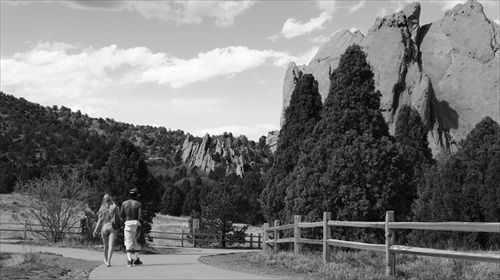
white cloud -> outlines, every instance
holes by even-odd
[[[132,87],[145,83],[156,83],[160,85],[167,85],[173,88],[180,88],[190,84],[211,79],[218,76],[229,77],[241,72],[264,65],[273,65],[277,67],[284,67],[291,61],[298,58],[287,53],[270,50],[258,50],[240,46],[234,46],[219,48],[200,54],[190,59],[182,59],[162,53],[153,53],[145,47],[138,47],[126,49],[121,49],[114,45],[96,49],[90,47],[83,49],[70,44],[59,42],[52,43],[46,42],[40,42],[29,51],[16,53],[11,58],[1,58],[1,71],[2,89],[7,92],[13,92],[35,95],[41,92],[54,99],[61,98],[78,99],[98,93],[102,93],[111,88],[125,88]],[[39,96],[35,101],[41,101]]]
[[[338,4],[337,1],[333,0],[329,0],[327,1],[318,1],[316,2],[316,6],[322,11],[332,15],[336,12],[338,8]]]
[[[324,29],[324,24],[332,20],[332,15],[326,12],[322,12],[318,17],[310,19],[307,23],[303,23],[293,18],[289,18],[284,24],[281,31],[277,34],[273,35],[271,38],[272,40],[276,40],[280,37],[284,37],[284,38],[288,39],[303,35],[308,34],[316,30]]]
[[[349,7],[349,13],[352,13],[364,7],[365,7],[366,1],[364,0],[360,1],[358,1],[360,2]]]
[[[466,2],[464,1],[438,1],[437,4],[441,6],[442,10],[442,11],[446,11],[451,10],[458,4],[463,4]]]
[[[124,10],[135,11],[147,19],[155,19],[163,21],[172,21],[178,24],[200,24],[204,18],[209,18],[213,19],[216,26],[225,27],[233,25],[234,19],[252,7],[256,3],[253,1],[59,1],[65,6],[76,9],[89,10],[100,10],[117,11]]]
[[[266,64],[268,60],[272,60],[274,65],[279,67],[285,65],[294,58],[288,54],[271,50],[260,50],[250,49],[240,46],[232,47],[219,48],[203,53],[198,54],[198,56],[188,60],[179,59],[174,57],[164,59],[161,66],[145,69],[138,75],[135,73],[124,81],[135,83],[155,82],[161,85],[167,84],[174,88],[180,88],[195,82],[205,81],[218,76],[230,77],[237,73]]]
[[[301,54],[293,60],[297,65],[308,65],[312,59],[317,53],[320,47],[316,46]]]

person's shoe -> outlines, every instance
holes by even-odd
[[[133,264],[136,265],[142,265],[143,264],[138,257],[134,262]]]
[[[112,265],[109,263],[107,263],[106,266],[109,267]]]
[[[127,267],[132,267],[133,263],[131,260],[127,260]]]

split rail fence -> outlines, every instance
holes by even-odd
[[[193,247],[197,247],[196,243],[216,243],[220,244],[225,243],[232,243],[249,244],[247,248],[253,248],[262,249],[263,243],[263,238],[262,234],[255,234],[251,233],[246,235],[244,239],[226,239],[220,234],[205,233],[197,232],[190,232],[182,230],[180,233],[178,232],[151,231],[150,234],[151,238],[155,239],[180,241],[181,247],[184,247],[185,242],[193,243]]]
[[[248,248],[262,249],[263,243],[263,238],[262,234],[255,234],[251,233],[246,235],[244,239],[225,239],[222,235],[197,232],[190,232],[182,230],[181,232],[151,231],[148,236],[154,239],[179,241],[182,248],[189,243],[194,244],[191,246],[196,247],[197,242],[214,243],[222,244],[223,242],[227,244],[234,243],[244,244],[244,245],[248,244]],[[38,224],[29,223],[26,221],[23,223],[1,223],[0,232],[17,232],[22,234],[23,239],[27,240],[27,237],[33,233],[38,233],[43,232],[42,226]],[[70,235],[82,234],[82,228],[78,226],[79,227],[71,227],[63,234],[72,234]],[[86,233],[90,233],[93,231],[86,231]]]
[[[386,260],[386,276],[394,276],[396,271],[395,260],[396,254],[407,254],[436,257],[500,263],[500,255],[494,255],[422,248],[398,245],[395,244],[395,229],[402,229],[471,232],[479,232],[500,233],[500,223],[454,222],[394,222],[394,211],[387,211],[385,222],[371,222],[339,221],[331,220],[331,213],[326,211],[323,215],[323,221],[319,222],[301,222],[301,215],[294,216],[294,224],[281,225],[279,220],[274,220],[274,226],[270,227],[268,222],[264,224],[264,235],[263,250],[270,250],[272,244],[275,253],[279,253],[280,244],[287,243],[293,243],[294,252],[296,255],[300,254],[302,244],[315,244],[322,245],[323,262],[329,262],[331,254],[332,247],[342,247],[374,251],[385,252]],[[385,230],[385,244],[373,244],[332,239],[331,232],[332,227],[376,228]],[[323,228],[323,239],[307,239],[301,237],[301,230],[305,228]],[[286,230],[293,230],[293,237],[285,238],[280,238],[281,232]]]

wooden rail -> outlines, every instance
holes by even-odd
[[[239,240],[225,239],[217,234],[195,232],[197,233],[184,232],[184,230],[179,232],[150,231],[150,238],[181,241],[181,247],[184,247],[184,241],[193,242],[194,247],[196,247],[196,242],[204,242],[223,243],[221,242],[230,243],[249,243],[249,248],[256,248],[261,249],[262,247],[263,239],[261,234],[255,234],[251,233],[245,235],[245,240]],[[41,225],[24,222],[25,223],[1,223],[0,232],[23,232],[24,239],[27,239],[27,233],[33,232],[35,233],[42,232]],[[70,231],[64,232],[64,234],[81,234],[81,227],[70,227]],[[172,235],[176,235],[179,237],[173,237],[163,236],[167,234]],[[4,226],[15,226],[18,228],[7,228]],[[213,237],[206,239],[199,237]]]
[[[374,251],[385,252],[386,258],[386,276],[395,276],[395,254],[406,254],[477,261],[500,263],[500,255],[495,255],[441,250],[395,245],[395,229],[410,229],[444,231],[479,232],[500,233],[500,223],[454,222],[440,222],[436,223],[422,222],[394,222],[394,211],[387,211],[385,222],[336,221],[330,220],[332,215],[328,212],[324,213],[322,222],[301,222],[301,216],[297,214],[294,218],[294,223],[287,225],[281,225],[279,220],[274,220],[274,226],[270,228],[269,223],[265,223],[263,231],[264,233],[263,250],[270,250],[270,246],[274,246],[274,250],[277,254],[279,250],[279,244],[286,243],[294,243],[294,252],[296,255],[300,253],[302,244],[314,244],[323,245],[323,262],[329,262],[331,253],[331,247],[342,247]],[[331,227],[379,228],[385,231],[385,244],[373,244],[331,239]],[[301,230],[304,228],[323,228],[323,239],[307,239],[301,237]],[[280,238],[281,234],[283,230],[293,230],[293,237],[284,238]]]
[[[263,239],[262,234],[246,234],[244,240],[223,239],[220,234],[192,232],[186,232],[183,230],[180,232],[174,232],[152,231],[150,232],[150,236],[154,239],[173,240],[181,242],[181,247],[184,247],[184,241],[192,242],[194,247],[196,247],[196,242],[201,242],[224,243],[249,243],[249,248],[256,248],[261,249],[262,247]],[[179,237],[166,236],[165,235],[175,235]],[[211,238],[198,238],[196,237],[213,237]]]

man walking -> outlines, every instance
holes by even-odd
[[[130,267],[134,265],[141,265],[142,263],[139,258],[139,253],[141,249],[141,245],[137,242],[136,238],[137,228],[142,225],[139,220],[142,215],[142,204],[137,200],[139,196],[138,190],[135,188],[130,191],[130,199],[123,202],[121,209],[121,216],[125,217],[124,236],[124,241],[126,249],[127,255],[127,266]],[[134,258],[131,256],[135,253]]]

